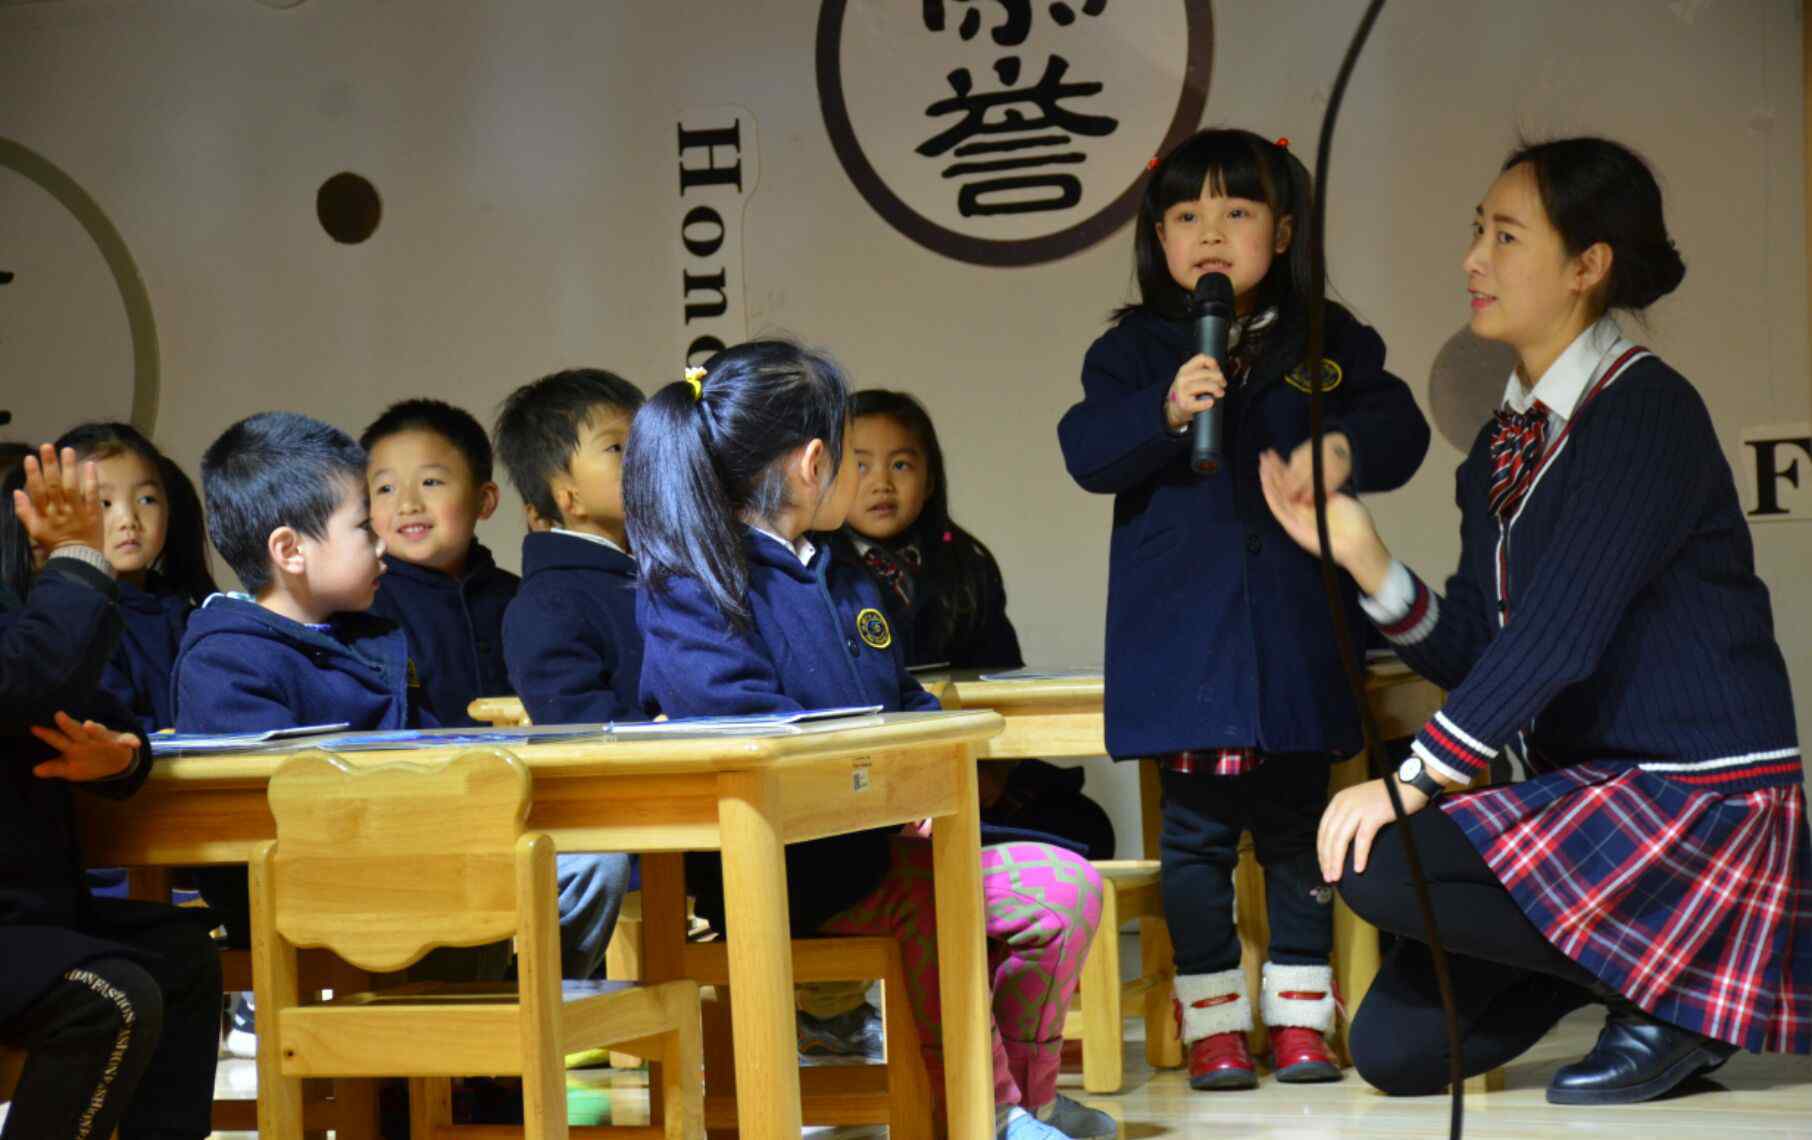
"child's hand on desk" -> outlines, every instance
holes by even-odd
[[[60,458],[51,444],[43,444],[39,456],[26,456],[23,461],[25,488],[13,491],[15,512],[31,541],[50,554],[64,546],[81,545],[103,550],[103,517],[99,499],[97,467],[92,461],[78,465],[75,449],[64,448]]]
[[[62,711],[55,714],[56,729],[33,725],[30,732],[59,752],[62,758],[41,763],[33,768],[34,776],[46,779],[60,778],[74,782],[98,781],[118,776],[133,766],[138,748],[138,738],[132,733],[114,731],[93,721],[77,722]]]

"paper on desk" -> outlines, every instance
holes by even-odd
[[[530,725],[502,728],[463,728],[345,732],[346,724],[299,726],[257,733],[160,735],[151,737],[154,757],[242,753],[269,753],[301,751],[317,747],[336,752],[408,750],[450,747],[564,742],[579,740],[603,741],[616,738],[712,736],[772,736],[855,726],[859,723],[878,722],[879,705],[736,717],[705,717],[657,722],[569,725]]]
[[[659,722],[613,723],[609,728],[610,735],[617,737],[641,737],[714,735],[737,736],[756,736],[794,734],[813,729],[852,727],[849,723],[827,724],[832,721],[844,722],[860,718],[865,722],[877,722],[883,706],[869,705],[798,711],[789,713],[683,718]]]
[[[188,755],[255,750],[260,746],[301,737],[309,737],[341,732],[350,726],[345,722],[287,727],[252,733],[222,734],[192,734],[160,733],[149,736],[153,757],[172,755]]]
[[[1086,680],[1100,680],[1103,676],[1103,671],[1100,666],[1071,669],[1040,670],[1027,668],[1014,670],[981,674],[980,679],[984,681]]]

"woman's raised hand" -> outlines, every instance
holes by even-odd
[[[1329,494],[1327,501],[1329,540],[1334,561],[1350,573],[1361,590],[1372,595],[1380,588],[1393,560],[1378,535],[1369,511],[1356,499],[1345,494]],[[1313,555],[1320,552],[1313,501],[1296,494],[1290,467],[1274,450],[1261,456],[1259,467],[1261,486],[1268,506],[1286,534]]]

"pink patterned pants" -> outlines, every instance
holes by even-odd
[[[985,847],[981,850],[984,911],[992,980],[992,1044],[996,1103],[1039,1108],[1054,1100],[1061,1053],[1063,1024],[1101,914],[1102,889],[1098,874],[1083,857],[1044,843],[1017,842]],[[892,936],[900,943],[909,998],[935,1097],[944,1091],[931,850],[928,839],[901,836],[894,840],[892,865],[885,879],[869,894],[819,928],[826,934]]]

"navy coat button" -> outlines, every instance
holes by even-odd
[[[1250,532],[1247,536],[1245,545],[1248,553],[1254,555],[1260,553],[1262,546],[1262,537],[1256,532]]]

